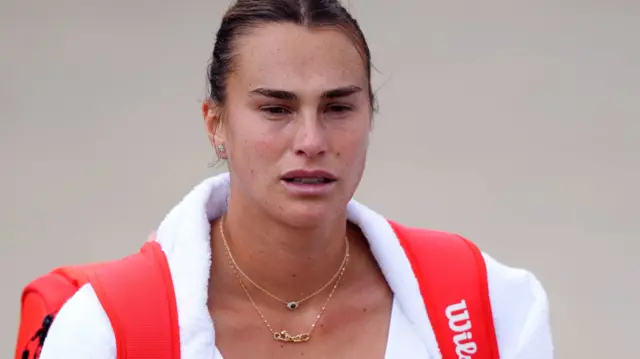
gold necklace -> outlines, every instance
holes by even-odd
[[[339,268],[328,282],[316,291],[305,297],[298,300],[290,301],[284,300],[268,291],[251,279],[240,267],[235,260],[229,248],[222,225],[224,221],[224,215],[222,215],[220,223],[220,233],[223,240],[223,243],[228,254],[230,260],[237,271],[251,284],[275,300],[284,304],[291,311],[298,309],[302,303],[307,301],[324,291],[332,282],[333,284],[342,271],[343,268],[346,264],[348,252],[348,241],[346,237],[345,238],[346,245],[344,258]]]
[[[342,278],[347,266],[349,258],[349,247],[348,238],[345,237],[346,243],[345,259],[344,260],[334,285],[320,311],[308,332],[295,335],[292,335],[285,330],[277,331],[274,330],[258,307],[239,274],[237,264],[236,266],[224,235],[223,222],[224,215],[220,222],[220,230],[223,241],[223,245],[231,267],[242,288],[252,305],[263,321],[267,328],[271,333],[274,340],[292,343],[300,343],[309,341],[311,337],[312,333],[320,319],[324,313]]]

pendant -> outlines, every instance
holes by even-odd
[[[274,333],[273,334],[273,338],[278,341],[293,343],[299,343],[306,342],[310,339],[310,335],[307,333],[302,334],[294,335],[289,334],[286,330],[282,330],[282,331]]]
[[[299,303],[294,301],[287,303],[287,308],[292,311],[298,308],[299,307]]]

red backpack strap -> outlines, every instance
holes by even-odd
[[[86,264],[88,265],[59,267],[27,284],[22,292],[20,318],[15,355],[15,359],[38,358],[43,346],[49,330],[59,310],[88,280],[89,275],[94,269],[104,265],[101,263]]]
[[[49,329],[54,318],[58,311],[71,296],[78,290],[78,286],[71,281],[60,271],[53,271],[32,281],[24,288],[21,299],[21,309],[19,326],[14,359],[37,357],[42,348]]]
[[[167,260],[159,244],[150,240],[142,248],[140,252],[96,269],[91,275],[89,280],[109,318],[115,335],[118,359],[180,359],[180,342],[176,301],[173,285]]]
[[[423,229],[404,227],[394,222],[389,221],[406,253],[418,281],[429,319],[432,325],[443,359],[465,358],[482,359],[499,359],[499,354],[490,301],[486,266],[481,251],[471,242],[457,235]]]

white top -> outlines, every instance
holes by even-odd
[[[421,340],[413,329],[411,322],[402,309],[402,308],[394,298],[393,302],[386,350],[385,355],[385,359],[398,359],[429,358],[428,352],[424,342]]]
[[[211,249],[209,244],[210,220],[221,216],[225,210],[229,178],[227,173],[207,179],[197,186],[167,215],[157,230],[157,240],[167,256],[175,289],[178,313],[181,355],[182,359],[199,359],[222,358],[215,345],[215,329],[207,309],[207,287],[209,278]],[[385,359],[439,359],[441,355],[412,268],[393,230],[386,219],[352,199],[347,208],[348,219],[360,227],[368,241],[373,254],[394,295],[393,307]],[[505,266],[483,253],[487,269],[491,305],[501,359],[553,359],[553,347],[549,325],[547,296],[539,281],[528,271]],[[60,310],[49,332],[39,359],[116,359],[115,339],[109,320],[92,287],[86,284]]]

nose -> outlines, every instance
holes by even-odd
[[[297,122],[298,122],[298,126],[296,130],[296,134],[294,138],[293,149],[296,155],[311,158],[323,155],[327,152],[327,132],[317,113],[302,115]]]

